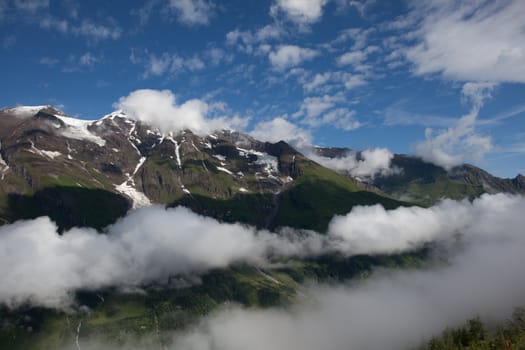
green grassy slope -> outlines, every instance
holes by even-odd
[[[115,342],[132,339],[139,340],[144,336],[157,337],[160,343],[168,343],[170,332],[189,327],[203,316],[227,304],[233,303],[256,308],[288,305],[299,297],[297,293],[301,283],[309,281],[329,282],[346,280],[350,278],[364,278],[376,267],[402,268],[413,267],[422,264],[427,254],[427,250],[395,256],[381,256],[375,257],[359,256],[348,258],[336,255],[324,256],[308,260],[287,260],[281,267],[272,269],[263,269],[242,265],[223,270],[212,270],[201,277],[201,283],[192,286],[173,288],[177,283],[181,283],[180,279],[171,280],[172,287],[149,286],[145,288],[146,293],[124,294],[114,290],[106,290],[94,292],[78,292],[76,298],[79,304],[89,307],[89,311],[63,312],[39,308],[23,308],[15,310],[0,309],[0,319],[4,322],[0,332],[0,349],[55,349],[74,342],[78,326],[81,321],[80,342],[95,338]]]
[[[325,232],[331,219],[336,215],[347,214],[355,205],[367,205],[380,204],[389,209],[395,208],[406,204],[375,192],[364,191],[343,176],[305,159],[300,165],[300,175],[295,181],[294,186],[279,196],[279,210],[272,226],[287,226],[299,228],[311,229],[321,232]]]
[[[437,200],[444,198],[456,199],[457,200],[467,198],[472,199],[480,195],[485,192],[483,186],[457,178],[451,178],[445,169],[422,161],[416,158],[405,156],[396,156],[392,162],[393,166],[403,169],[402,173],[384,177],[379,177],[374,180],[374,185],[395,197],[426,206],[430,206],[436,203]]]

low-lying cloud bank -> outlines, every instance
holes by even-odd
[[[394,154],[385,148],[375,148],[371,149],[367,149],[361,152],[350,151],[342,157],[338,157],[332,158],[321,156],[313,152],[307,153],[307,156],[311,159],[326,167],[341,173],[345,173],[361,179],[372,179],[377,176],[388,176],[398,173],[403,170],[392,166],[391,162],[394,156]]]
[[[525,239],[516,229],[513,234],[473,243],[452,261],[449,267],[422,271],[402,271],[387,275],[378,274],[365,282],[355,286],[337,287],[318,287],[308,292],[314,303],[300,303],[290,310],[277,310],[257,311],[235,308],[221,312],[205,320],[196,328],[185,334],[180,334],[174,337],[172,348],[201,350],[222,349],[234,350],[239,349],[311,350],[368,349],[406,349],[419,345],[421,341],[439,333],[447,327],[459,325],[467,319],[478,315],[491,321],[500,321],[510,316],[513,307],[524,303],[525,283],[522,277]]]
[[[240,224],[225,224],[193,213],[186,208],[165,209],[161,207],[151,207],[135,210],[108,229],[108,235],[101,235],[91,229],[75,228],[60,236],[56,232],[56,227],[47,217],[0,227],[0,274],[4,277],[0,288],[0,303],[15,307],[26,302],[49,307],[66,307],[72,303],[71,296],[76,289],[97,289],[110,286],[123,287],[134,287],[154,282],[163,284],[172,275],[194,275],[239,262],[257,265],[264,265],[283,257],[297,256],[304,257],[340,251],[344,255],[392,253],[415,249],[428,242],[455,239],[460,234],[464,242],[486,242],[496,245],[515,240],[521,244],[525,218],[522,214],[525,197],[501,195],[484,195],[472,203],[465,201],[458,202],[447,200],[432,208],[410,207],[387,211],[380,206],[356,207],[347,215],[334,217],[325,236],[309,231],[284,230],[278,234],[262,231]]]
[[[450,202],[432,209],[417,211],[392,211],[386,215],[379,210],[379,219],[372,223],[372,231],[382,229],[384,238],[392,231],[396,240],[409,242],[423,230],[422,241],[434,235],[442,239],[452,236],[454,231],[462,229],[464,239],[447,258],[447,265],[419,270],[391,271],[377,271],[370,279],[343,286],[315,286],[305,290],[306,298],[289,309],[252,310],[235,307],[228,308],[206,318],[201,323],[185,332],[174,333],[165,348],[198,350],[229,349],[319,350],[364,349],[372,350],[393,349],[407,349],[417,346],[423,341],[449,327],[457,326],[469,318],[477,316],[492,322],[500,322],[511,315],[513,307],[524,304],[525,296],[525,281],[523,277],[525,238],[523,231],[522,198],[499,195],[485,196],[472,204]],[[117,347],[108,344],[82,343],[82,349],[144,349],[160,345],[155,337],[150,345]],[[358,226],[360,222],[353,219],[359,217],[364,224],[374,215],[365,208],[360,208],[348,217],[339,219]],[[363,237],[366,225],[355,231],[355,237]]]

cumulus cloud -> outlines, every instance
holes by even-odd
[[[301,301],[287,309],[253,310],[231,307],[205,318],[200,324],[185,331],[174,334],[168,348],[201,350],[224,349],[331,350],[348,349],[404,349],[416,347],[423,341],[449,327],[457,326],[469,318],[478,316],[490,322],[501,321],[510,316],[513,307],[522,304],[525,291],[525,282],[522,277],[524,259],[525,237],[522,231],[525,220],[521,214],[525,198],[504,195],[486,196],[472,203],[449,201],[433,209],[407,208],[390,211],[393,215],[385,221],[382,212],[377,220],[372,210],[359,221],[348,222],[354,229],[366,231],[372,222],[372,230],[395,246],[400,241],[418,241],[421,235],[426,239],[447,238],[457,239],[455,234],[461,231],[461,244],[451,244],[448,256],[440,252],[439,261],[446,257],[446,263],[431,264],[426,268],[401,271],[377,271],[370,278],[344,286],[314,286],[303,291]],[[368,242],[372,247],[379,243],[374,240]],[[137,349],[137,345],[131,345],[125,349]],[[368,236],[357,233],[360,240]],[[104,349],[100,343],[92,348]],[[392,230],[394,237],[387,238]],[[114,350],[115,345],[105,345]],[[82,348],[90,348],[86,343]]]
[[[307,48],[303,48],[295,45],[280,45],[277,49],[270,52],[268,57],[269,57],[270,62],[274,68],[281,71],[289,68],[297,66],[303,63],[303,62],[311,60],[319,54],[319,52],[315,50]]]
[[[270,14],[274,17],[283,12],[287,18],[299,25],[307,25],[318,21],[323,16],[323,8],[328,2],[328,0],[276,0],[270,9]]]
[[[169,6],[177,13],[178,19],[181,23],[188,25],[204,25],[209,23],[210,18],[213,14],[213,10],[214,6],[212,2],[210,2],[203,0],[169,0]]]
[[[113,106],[125,112],[128,117],[150,124],[159,128],[163,133],[188,129],[197,134],[204,135],[217,130],[228,129],[241,129],[245,127],[247,120],[237,116],[231,118],[225,117],[208,118],[207,114],[212,112],[212,107],[202,100],[196,99],[188,100],[181,104],[176,104],[176,97],[170,90],[160,90],[143,89],[134,91],[127,96],[121,98]]]
[[[414,64],[414,72],[419,75],[433,73],[437,73],[454,80],[467,81],[525,82],[525,33],[523,21],[525,14],[525,2],[518,0],[500,2],[486,1],[476,1],[462,2],[431,0],[432,1],[412,2],[415,10],[410,14],[421,22],[419,28],[411,34],[418,43],[407,48],[405,53],[408,60]]]
[[[478,161],[482,160],[484,155],[492,150],[492,142],[490,137],[478,134],[475,129],[477,117],[481,108],[486,100],[491,97],[491,93],[495,86],[494,83],[482,82],[484,83],[467,83],[463,85],[462,94],[464,100],[472,102],[472,107],[469,113],[463,116],[456,122],[454,126],[436,133],[428,127],[425,131],[426,140],[418,143],[414,145],[414,153],[427,161],[443,167],[448,170],[467,161]]]
[[[249,134],[259,140],[276,143],[274,142],[284,141],[299,149],[303,149],[305,147],[310,147],[312,140],[312,136],[310,132],[301,128],[281,117],[277,117],[269,121],[258,122]]]
[[[199,274],[213,268],[225,267],[237,261],[260,266],[284,257],[296,256],[303,257],[339,251],[343,255],[392,253],[415,249],[428,242],[453,240],[459,235],[465,244],[480,242],[484,244],[514,241],[516,234],[520,237],[525,218],[519,213],[525,202],[525,198],[502,195],[486,195],[472,203],[467,201],[457,202],[448,200],[432,208],[402,208],[388,211],[379,206],[357,207],[345,216],[338,216],[333,219],[326,235],[305,231],[284,230],[277,234],[261,231],[239,224],[226,224],[195,214],[184,208],[166,209],[159,207],[149,207],[134,211],[109,228],[107,234],[102,235],[91,229],[75,228],[60,236],[56,232],[56,227],[47,217],[0,227],[0,268],[4,281],[0,286],[0,304],[15,306],[28,302],[46,307],[64,307],[71,303],[71,293],[78,289],[95,290],[106,287],[138,287],[150,283],[167,283],[170,276]]]
[[[372,179],[376,176],[388,176],[399,172],[401,170],[391,166],[391,161],[395,155],[387,149],[383,148],[374,148],[359,152],[349,151],[344,156],[332,158],[321,156],[313,151],[308,153],[308,157],[326,167],[341,173],[345,173],[361,179]]]
[[[98,234],[95,230],[75,228],[61,236],[56,233],[56,227],[47,217],[0,227],[1,272],[5,279],[0,288],[0,303],[14,306],[27,302],[50,307],[61,307],[70,303],[71,292],[77,289],[96,289],[109,286],[137,286],[152,282],[166,282],[170,276],[197,273],[213,268],[225,267],[237,261],[258,264],[263,263],[270,252],[274,256],[302,255],[320,249],[318,239],[284,234],[280,236],[238,224],[222,224],[213,219],[199,216],[184,208],[168,209],[157,207],[148,207],[133,212],[110,228],[107,235]]]

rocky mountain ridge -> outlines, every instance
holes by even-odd
[[[50,106],[6,108],[0,111],[1,172],[0,205],[3,221],[12,221],[33,211],[29,217],[48,214],[54,210],[70,211],[80,192],[88,194],[94,191],[103,191],[106,203],[112,203],[112,208],[121,208],[110,216],[120,215],[130,209],[152,204],[173,205],[182,204],[202,213],[228,221],[242,221],[259,226],[294,225],[310,228],[309,224],[295,223],[290,220],[302,220],[297,212],[316,212],[323,209],[310,198],[312,188],[328,184],[344,194],[316,228],[323,228],[334,213],[350,209],[354,204],[384,203],[388,206],[398,206],[398,202],[375,193],[364,191],[351,181],[313,162],[284,142],[272,143],[262,142],[242,133],[225,130],[204,136],[197,135],[188,130],[165,134],[150,126],[127,117],[124,113],[117,111],[94,121],[81,120],[69,117]],[[71,222],[67,226],[89,224],[75,219],[81,209],[68,215]],[[96,201],[102,212],[108,210],[102,201]],[[110,222],[109,218],[94,226],[101,227]],[[324,189],[321,198],[330,196]],[[37,210],[42,207],[53,206],[48,210]],[[283,206],[288,211],[286,216],[282,211]],[[72,193],[64,198],[64,192]]]
[[[520,174],[511,179],[501,178],[492,175],[486,171],[470,164],[464,164],[447,171],[441,167],[424,161],[418,157],[401,154],[394,154],[391,163],[391,168],[397,170],[387,176],[379,174],[369,179],[363,179],[362,187],[371,191],[377,190],[403,200],[429,206],[444,198],[459,199],[468,198],[472,199],[484,193],[493,194],[503,192],[515,194],[525,194],[525,177]],[[355,151],[347,148],[316,148],[316,154],[330,158],[342,158]],[[357,157],[361,156],[357,152]]]

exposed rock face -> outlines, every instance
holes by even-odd
[[[188,130],[164,135],[152,127],[130,119],[120,112],[110,114],[97,121],[84,121],[68,117],[50,106],[13,108],[0,111],[1,175],[5,178],[1,185],[2,192],[27,194],[52,185],[61,185],[98,188],[121,194],[130,199],[135,207],[152,203],[169,203],[194,192],[218,198],[228,198],[239,192],[264,192],[277,193],[293,179],[294,173],[293,164],[284,159],[290,154],[299,154],[286,144],[274,144],[263,143],[243,134],[227,131],[223,131],[204,137],[199,137]]]

